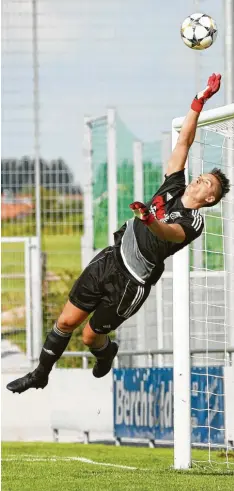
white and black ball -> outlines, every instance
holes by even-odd
[[[216,22],[209,15],[201,13],[192,14],[184,20],[181,26],[181,35],[182,39],[186,46],[192,49],[199,50],[203,50],[209,48],[214,42],[217,36],[217,31],[218,33]]]

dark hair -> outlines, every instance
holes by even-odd
[[[216,199],[216,200],[211,203],[207,203],[206,202],[205,207],[210,207],[216,205],[230,190],[230,182],[229,180],[226,176],[221,170],[217,168],[214,168],[208,173],[211,174],[219,181],[220,186],[220,190],[219,195]]]

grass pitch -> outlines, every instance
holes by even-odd
[[[234,474],[230,471],[226,471],[222,459],[215,453],[215,459],[221,462],[214,467],[205,464],[205,467],[198,467],[186,472],[176,472],[171,468],[173,461],[173,451],[169,449],[156,449],[129,447],[119,447],[100,445],[92,445],[53,443],[2,443],[2,491],[102,491],[149,491],[158,490],[162,491],[179,490],[200,491],[233,490]],[[199,460],[206,460],[207,455],[202,451],[196,451],[193,457]]]

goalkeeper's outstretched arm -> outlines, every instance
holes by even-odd
[[[206,100],[213,96],[220,88],[221,78],[221,74],[213,74],[209,77],[206,89],[196,95],[191,105],[191,108],[188,113],[183,123],[176,146],[175,147],[169,160],[167,169],[166,174],[168,176],[173,173],[184,169],[188,154],[190,148],[194,140],[199,116],[202,109]]]

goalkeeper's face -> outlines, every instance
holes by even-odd
[[[211,206],[213,202],[217,200],[220,195],[221,190],[220,189],[220,185],[218,181],[214,175],[207,173],[208,174],[203,174],[196,178],[192,180],[192,182],[187,186],[186,190],[188,195],[192,197],[197,203],[201,207],[208,205]]]

